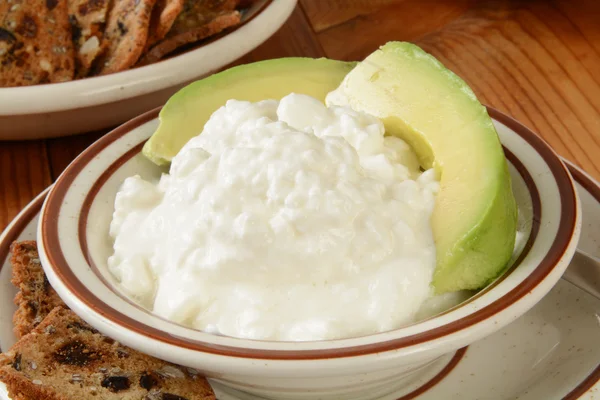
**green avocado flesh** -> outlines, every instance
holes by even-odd
[[[485,107],[480,103],[468,85],[432,56],[413,44],[402,42],[389,42],[370,55],[346,76],[339,89],[348,104],[357,110],[369,113],[383,120],[387,134],[396,135],[410,144],[417,154],[424,168],[435,168],[440,179],[440,187],[431,221],[436,247],[437,262],[432,284],[437,293],[481,288],[503,272],[513,252],[516,234],[517,210],[506,160],[497,134]]]
[[[168,164],[189,139],[199,134],[212,113],[231,99],[258,101],[266,99],[280,99],[292,92],[310,95],[323,101],[328,93],[337,88],[340,96],[332,97],[333,102],[347,103],[357,110],[369,113],[383,120],[387,134],[399,136],[413,147],[424,168],[435,168],[440,179],[440,187],[431,221],[437,252],[437,263],[432,284],[437,293],[481,288],[501,274],[512,255],[516,233],[517,211],[506,160],[492,121],[468,85],[434,58],[415,45],[401,42],[389,42],[359,64],[324,59],[288,58],[264,61],[235,67],[191,84],[174,95],[160,112],[160,126],[143,148],[143,154],[158,165]]]
[[[159,127],[143,147],[143,154],[158,165],[168,164],[189,139],[199,134],[212,114],[230,99],[243,100],[254,102],[267,99],[279,99],[293,92],[312,96],[323,101],[327,93],[336,88],[347,74],[357,63],[353,62],[343,62],[326,59],[296,58],[281,58],[237,66],[193,83],[183,88],[171,97],[161,111],[159,117]]]

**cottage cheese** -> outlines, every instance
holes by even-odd
[[[435,248],[429,221],[438,185],[433,171],[420,172],[417,160],[408,145],[396,137],[384,137],[383,123],[375,117],[344,107],[327,107],[316,99],[291,93],[280,101],[268,100],[255,103],[232,100],[213,114],[200,135],[191,139],[173,160],[169,172],[157,182],[146,181],[137,176],[126,179],[117,195],[110,234],[114,240],[114,253],[109,260],[109,268],[125,293],[158,315],[190,327],[240,338],[301,341],[353,337],[396,328],[413,321],[422,303],[430,296],[430,283],[435,264]]]

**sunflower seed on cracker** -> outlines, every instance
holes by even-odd
[[[67,8],[67,0],[13,0],[12,2],[0,1],[0,87],[33,85],[43,83],[63,82],[74,79],[74,54]],[[65,50],[61,52],[54,51],[58,47]]]
[[[93,63],[105,48],[105,43],[103,40],[104,27],[105,27],[109,3],[109,0],[69,0],[69,16],[72,27],[73,35],[73,40],[76,51],[76,58],[77,64],[76,73],[77,77],[84,77],[88,75]]]

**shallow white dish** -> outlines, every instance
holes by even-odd
[[[259,0],[244,15],[242,24],[225,35],[184,53],[153,64],[109,75],[61,83],[10,88],[0,88],[0,140],[24,140],[64,136],[112,127],[165,103],[167,99],[179,89],[192,81],[216,71],[249,52],[265,41],[279,29],[291,14],[298,0]]]
[[[448,400],[478,399],[497,400],[522,399],[527,400],[582,399],[591,400],[600,388],[600,349],[597,345],[600,329],[597,317],[600,312],[600,300],[593,298],[562,279],[542,301],[526,314],[500,331],[454,354],[440,374],[428,382],[424,382],[409,395],[392,394],[385,399]],[[35,240],[39,212],[46,195],[46,190],[25,208],[0,238],[0,347],[5,350],[14,343],[12,316],[15,310],[12,299],[16,291],[10,283],[11,268],[8,258],[8,247],[13,240]],[[600,186],[579,170],[570,165],[571,171],[574,175],[581,200],[584,220],[579,248],[591,254],[600,255]],[[227,389],[215,382],[211,382],[220,400],[254,400],[258,398]],[[0,384],[0,399],[8,400],[2,389]]]
[[[404,328],[367,336],[340,340],[312,342],[275,342],[246,340],[214,335],[183,327],[155,316],[133,303],[120,293],[107,269],[106,260],[113,250],[108,233],[116,191],[126,177],[137,173],[146,179],[157,179],[163,170],[150,163],[139,153],[142,145],[157,127],[157,109],[131,121],[103,137],[79,156],[58,179],[45,201],[38,230],[40,259],[50,282],[69,307],[100,331],[129,346],[163,359],[197,369],[231,387],[272,399],[371,399],[401,389],[406,393],[442,371],[453,352],[502,328],[532,308],[557,282],[570,261],[578,239],[581,216],[573,183],[565,167],[550,148],[528,129],[495,110],[490,110],[507,153],[525,239],[530,238],[518,248],[523,251],[513,268],[496,282],[460,306],[440,315]]]

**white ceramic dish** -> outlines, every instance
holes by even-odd
[[[112,250],[108,232],[116,191],[126,177],[139,174],[148,179],[158,178],[162,170],[149,162],[139,153],[142,145],[156,127],[158,110],[154,110],[109,133],[89,148],[70,165],[56,183],[45,201],[38,232],[40,258],[50,282],[68,305],[97,329],[129,346],[163,359],[198,369],[228,386],[268,398],[281,399],[372,399],[397,390],[411,391],[415,385],[440,373],[451,357],[451,353],[504,327],[534,306],[556,283],[569,263],[578,240],[581,217],[576,193],[569,173],[551,149],[531,131],[495,110],[491,112],[510,161],[515,191],[527,240],[513,269],[495,283],[462,305],[448,312],[405,328],[368,336],[341,340],[300,343],[253,341],[213,335],[183,327],[157,317],[139,307],[120,294],[106,268],[106,261]]]
[[[562,279],[533,309],[507,327],[455,354],[440,374],[404,397],[397,393],[384,399],[447,400],[480,399],[493,400],[540,400],[577,399],[592,400],[600,385],[600,348],[597,343],[600,332],[597,316],[600,312],[600,301],[575,288]],[[16,341],[12,331],[12,316],[15,309],[12,299],[17,290],[10,284],[11,266],[8,259],[8,247],[13,240],[35,240],[40,208],[47,193],[47,190],[25,208],[0,238],[0,349],[7,349]],[[584,220],[579,248],[591,254],[600,255],[600,186],[575,167],[569,166],[574,175],[581,200]],[[217,383],[211,382],[220,400],[257,400],[258,398],[225,388]],[[4,393],[0,384],[0,400],[9,400]]]
[[[162,104],[175,92],[190,82],[214,72],[254,49],[277,31],[289,17],[298,0],[259,0],[244,15],[242,25],[225,35],[182,54],[154,64],[109,75],[62,83],[10,88],[0,88],[0,140],[23,140],[65,136],[115,126]]]

